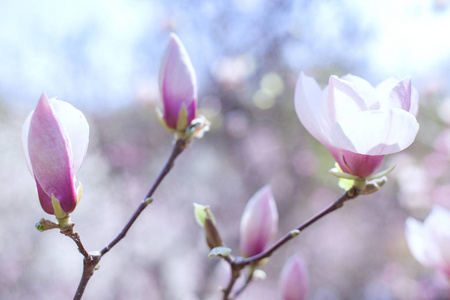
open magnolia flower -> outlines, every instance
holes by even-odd
[[[441,272],[450,278],[450,211],[440,206],[434,206],[425,221],[422,223],[411,217],[406,220],[406,237],[411,252],[416,259],[425,266],[432,268]]]
[[[76,190],[75,185],[75,175],[79,170],[87,150],[89,138],[89,126],[82,112],[65,102],[54,99],[48,99],[43,93],[36,108],[28,117],[23,126],[22,136],[24,149],[28,166],[35,179],[39,198],[43,210],[50,214],[55,214],[58,218],[70,213],[75,209],[81,195],[81,186]]]
[[[334,76],[329,77],[329,83],[323,91],[314,79],[301,73],[296,86],[295,97],[295,106],[297,114],[301,122],[312,135],[327,148],[341,168],[343,172],[361,177],[368,177],[380,166],[384,155],[395,153],[407,148],[414,140],[418,131],[419,127],[415,117],[418,110],[418,94],[412,86],[409,78],[401,80],[390,78],[384,81],[374,88],[364,79],[349,74],[341,78]]]
[[[159,85],[164,107],[164,113],[159,115],[161,123],[171,132],[177,131],[182,132],[187,128],[196,117],[197,105],[197,84],[195,72],[187,52],[180,40],[176,35],[171,33],[170,41],[161,64],[159,76]]]

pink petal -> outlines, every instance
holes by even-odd
[[[241,254],[244,256],[249,257],[257,254],[263,251],[275,236],[278,229],[278,213],[276,205],[270,186],[266,185],[257,192],[252,197],[248,202],[244,210],[241,221],[240,232],[240,238]]]
[[[74,186],[73,177],[73,169],[72,150],[67,137],[62,131],[48,100],[44,93],[40,99],[31,119],[28,138],[28,151],[32,168],[37,184],[42,190],[49,198],[39,199],[45,202],[53,195],[58,199],[63,210],[67,213],[71,212],[75,208],[77,201],[77,197]],[[53,213],[53,209],[49,212],[48,203],[44,203],[43,207],[48,213]]]
[[[289,258],[285,264],[281,272],[279,283],[280,288],[282,297],[283,300],[301,300],[306,299],[307,291],[309,283],[309,277],[305,262],[302,256],[296,254]]]
[[[383,155],[365,155],[356,153],[341,149],[328,146],[327,148],[341,168],[343,172],[361,177],[367,177],[374,173],[378,168],[381,164],[384,157]]]
[[[179,39],[175,34],[171,34],[171,38],[167,49],[163,58],[159,75],[159,79],[160,91],[163,99],[164,109],[164,118],[169,128],[176,129],[177,126],[178,116],[183,104],[186,106],[188,117],[188,124],[196,117],[197,97],[197,85],[195,72],[187,52]]]

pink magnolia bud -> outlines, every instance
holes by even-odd
[[[411,252],[416,259],[425,266],[436,269],[450,278],[450,210],[444,208],[440,206],[433,206],[432,210],[423,223],[422,223],[411,217],[406,220],[406,229],[405,231],[408,244]]]
[[[178,37],[172,33],[168,47],[163,58],[160,70],[159,79],[160,92],[163,100],[164,112],[161,120],[167,129],[174,131],[184,131],[196,117],[197,103],[197,87],[196,76],[188,54]]]
[[[266,185],[257,192],[252,197],[248,202],[245,208],[241,219],[240,232],[240,246],[241,254],[245,257],[249,257],[261,253],[268,245],[276,234],[278,229],[278,213],[276,205],[270,186]]]
[[[329,80],[329,85],[322,90],[314,79],[301,73],[297,83],[295,94],[295,106],[297,114],[301,122],[310,133],[327,148],[341,168],[343,172],[362,177],[367,177],[374,173],[381,163],[384,155],[398,152],[408,147],[414,140],[419,128],[415,116],[418,110],[418,93],[412,86],[409,78],[401,80],[391,78],[384,81],[375,88],[363,79],[349,74],[341,78],[332,75]]]
[[[288,259],[285,264],[281,272],[279,283],[280,288],[282,297],[281,299],[286,300],[301,300],[306,299],[306,297],[309,281],[308,270],[307,272],[306,264],[302,256],[295,254]]]
[[[82,113],[71,105],[65,102],[47,98],[43,93],[36,108],[28,117],[24,124],[22,135],[24,149],[28,166],[36,182],[39,200],[44,211],[50,214],[55,214],[52,197],[56,199],[64,213],[70,213],[75,209],[80,196],[75,187],[75,175],[78,171],[86,154],[89,137],[89,126],[86,119]]]

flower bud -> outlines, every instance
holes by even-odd
[[[217,228],[215,218],[208,206],[201,205],[194,202],[194,211],[197,223],[204,228],[206,241],[210,249],[223,246],[222,240]]]
[[[76,190],[75,185],[75,175],[79,170],[86,153],[89,139],[89,126],[86,119],[82,113],[71,105],[65,102],[47,98],[43,93],[36,108],[28,117],[24,124],[22,133],[23,145],[28,166],[36,182],[39,200],[44,211],[50,214],[57,214],[57,218],[62,218],[74,210],[81,196],[81,184]]]
[[[262,188],[248,201],[241,219],[240,232],[240,248],[242,256],[249,257],[261,253],[268,245],[276,234],[278,229],[278,213],[276,205],[270,186],[268,184]]]
[[[159,76],[159,85],[164,107],[164,112],[159,114],[160,120],[164,127],[171,132],[184,132],[191,123],[196,118],[197,102],[197,87],[196,76],[188,54],[178,37],[172,33],[170,39],[170,41],[162,61]]]
[[[288,259],[285,264],[281,272],[279,283],[280,290],[282,295],[281,299],[286,300],[301,300],[306,299],[307,290],[309,282],[309,278],[308,273],[304,259],[299,254],[295,254]]]

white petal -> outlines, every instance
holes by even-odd
[[[410,216],[406,221],[406,225],[405,232],[409,248],[413,256],[421,263],[425,266],[433,267],[433,261],[431,261],[427,248],[431,246],[428,240],[423,227],[421,223]]]
[[[379,104],[376,93],[375,89],[370,83],[363,79],[357,76],[355,76],[351,74],[348,74],[342,77],[341,76],[341,80],[349,81],[349,82],[353,83],[355,91],[363,98],[365,102],[368,109],[379,109]]]
[[[364,100],[361,95],[359,95],[354,84],[350,82],[342,80],[335,76],[331,76],[329,80],[328,93],[328,109],[329,117],[331,124],[332,124],[359,112],[369,110]]]
[[[295,92],[295,106],[296,112],[301,122],[311,135],[312,135],[319,141],[323,143],[328,143],[329,130],[330,126],[328,121],[325,118],[326,114],[325,107],[322,100],[326,94],[326,91],[322,92],[321,88],[314,79],[305,75],[302,71],[297,82]]]
[[[74,175],[78,172],[85,157],[89,141],[89,126],[87,121],[82,112],[75,108],[70,104],[66,102],[53,99],[49,99],[51,105],[57,117],[62,129],[66,132],[70,141],[73,153]]]
[[[28,147],[28,139],[30,127],[31,119],[34,112],[34,109],[28,116],[23,125],[22,130],[22,142],[23,148],[25,155],[27,166],[31,174],[33,175],[33,173],[30,159]]]
[[[335,147],[361,154],[372,155],[382,155],[394,153],[402,150],[408,147],[414,140],[419,128],[417,121],[413,115],[400,109],[392,109],[388,111],[367,111],[361,112],[340,121],[333,126],[331,130],[331,145]]]

